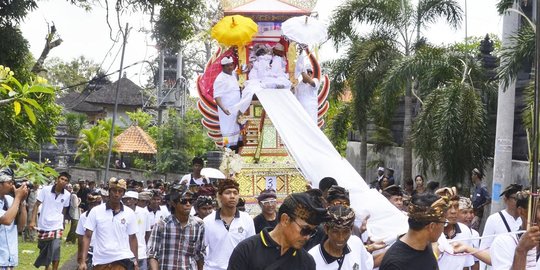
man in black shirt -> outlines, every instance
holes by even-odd
[[[229,259],[228,270],[278,270],[282,269],[309,270],[315,270],[315,263],[312,257],[302,248],[309,238],[315,231],[316,226],[328,219],[328,214],[320,199],[305,193],[295,193],[290,195],[285,199],[278,212],[278,223],[274,229],[269,233],[267,229],[263,229],[259,234],[246,239],[237,245]]]
[[[255,231],[257,235],[263,228],[269,228],[270,232],[277,224],[276,199],[277,197],[275,191],[272,189],[268,189],[261,192],[257,198],[259,205],[261,208],[262,212],[254,218]]]
[[[409,208],[409,229],[407,233],[397,239],[396,243],[393,244],[385,254],[379,270],[399,270],[404,269],[427,270],[433,270],[438,269],[437,261],[430,244],[437,241],[443,231],[444,227],[447,223],[445,216],[445,212],[448,206],[448,197],[440,197],[436,195],[424,193],[425,194],[417,194],[412,197]]]

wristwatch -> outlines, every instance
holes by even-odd
[[[138,260],[135,258],[130,258],[130,260],[133,264],[134,266],[138,266]]]

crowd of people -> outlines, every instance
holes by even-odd
[[[377,177],[376,187],[389,202],[408,216],[408,231],[391,241],[374,241],[366,230],[369,225],[369,217],[358,218],[350,203],[350,193],[331,177],[320,179],[318,188],[313,188],[281,198],[271,189],[264,190],[256,197],[261,213],[253,217],[239,207],[240,189],[238,182],[228,179],[215,182],[200,174],[205,161],[196,157],[192,162],[193,172],[169,184],[158,181],[144,182],[112,178],[103,186],[96,188],[95,183],[79,180],[76,188],[70,186],[71,176],[63,171],[54,183],[41,189],[32,208],[41,210],[28,212],[27,202],[29,191],[25,184],[14,188],[14,173],[8,168],[0,172],[0,269],[14,269],[18,263],[17,234],[25,228],[37,231],[39,255],[34,264],[35,268],[58,269],[61,242],[64,235],[65,216],[73,216],[71,204],[75,203],[81,211],[72,222],[75,240],[68,233],[66,241],[77,243],[78,269],[164,269],[228,269],[232,270],[265,269],[479,269],[486,265],[494,269],[537,269],[537,250],[540,240],[540,230],[535,221],[540,217],[540,209],[533,203],[533,215],[528,216],[530,192],[515,184],[509,185],[501,194],[506,205],[505,209],[487,217],[482,235],[473,227],[481,207],[485,207],[490,197],[483,183],[483,174],[477,169],[473,169],[471,178],[474,191],[472,198],[460,196],[455,187],[445,187],[434,190],[422,187],[425,177],[417,176],[412,187],[381,184],[392,179],[383,169]]]

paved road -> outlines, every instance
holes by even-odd
[[[77,270],[78,265],[77,262],[77,256],[75,253],[75,255],[64,263],[60,269],[61,270]]]

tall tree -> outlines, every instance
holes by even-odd
[[[462,19],[462,11],[456,0],[419,0],[415,6],[411,0],[349,0],[336,10],[329,28],[329,33],[337,48],[344,41],[353,37],[358,33],[357,27],[361,24],[368,24],[379,31],[387,33],[394,43],[400,45],[400,50],[405,57],[414,54],[415,44],[419,43],[422,39],[421,31],[429,25],[441,18],[453,27],[457,27]],[[412,146],[410,138],[410,133],[412,125],[412,89],[414,77],[410,77],[405,84],[399,86],[403,93],[405,104],[405,111],[403,129],[403,145],[404,149],[403,166],[403,179],[412,178]]]
[[[97,75],[100,71],[99,65],[91,60],[87,59],[83,56],[80,56],[69,61],[64,61],[56,57],[50,59],[46,61],[44,66],[47,71],[47,78],[51,84],[60,88],[61,89],[65,89],[61,92],[82,92],[88,84],[89,81]]]

